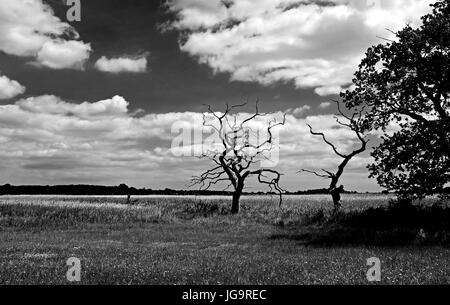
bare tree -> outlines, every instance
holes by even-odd
[[[303,169],[299,172],[304,172],[311,173],[319,177],[331,180],[328,191],[332,197],[334,208],[334,212],[337,212],[341,206],[340,201],[340,195],[344,189],[342,185],[338,187],[339,180],[344,172],[346,167],[352,158],[366,150],[368,141],[364,135],[364,128],[360,122],[363,116],[364,108],[354,112],[351,116],[347,115],[341,110],[339,102],[335,101],[336,102],[339,114],[335,116],[336,121],[338,124],[348,128],[354,132],[360,144],[356,149],[349,153],[341,153],[334,144],[328,140],[324,133],[314,131],[311,125],[307,124],[310,130],[310,133],[315,136],[321,136],[324,142],[331,147],[335,154],[342,159],[335,172],[333,172],[323,169],[319,172],[310,170]],[[346,123],[341,121],[340,117],[345,119]]]
[[[271,192],[276,191],[280,197],[280,206],[282,201],[282,189],[279,184],[281,175],[277,170],[266,168],[261,168],[260,162],[268,159],[267,154],[271,152],[274,148],[274,140],[273,130],[274,128],[285,124],[285,114],[281,122],[275,119],[269,120],[265,129],[266,133],[264,139],[260,139],[255,143],[250,142],[250,136],[255,135],[261,137],[261,130],[256,130],[249,125],[254,120],[259,117],[264,117],[268,115],[267,113],[260,113],[258,107],[258,102],[256,102],[255,113],[245,118],[239,118],[239,114],[234,110],[244,107],[247,103],[231,106],[227,105],[224,113],[218,113],[212,110],[211,106],[208,106],[208,112],[203,115],[203,126],[212,128],[218,136],[218,148],[209,150],[200,156],[211,160],[216,165],[211,169],[206,171],[199,176],[193,176],[191,186],[195,185],[199,185],[201,190],[208,190],[213,186],[221,182],[228,182],[228,188],[232,187],[233,193],[231,211],[232,214],[237,214],[240,209],[240,198],[245,187],[246,179],[253,176],[257,177],[259,183],[268,185]],[[208,118],[212,118],[212,122]]]

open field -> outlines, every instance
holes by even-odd
[[[402,238],[417,228],[410,228],[408,232],[394,232],[400,238],[385,244],[382,233],[376,243],[366,236],[351,242],[343,239],[336,245],[308,243],[303,237],[316,230],[325,221],[332,205],[327,195],[309,196],[286,196],[281,210],[277,204],[277,197],[263,196],[247,196],[242,199],[242,212],[235,217],[228,214],[229,197],[132,196],[132,205],[125,205],[126,198],[107,196],[74,197],[70,196],[0,196],[0,284],[68,284],[66,260],[70,257],[78,257],[82,263],[82,284],[366,284],[366,260],[371,257],[379,257],[382,265],[382,284],[450,284],[449,249],[448,243],[427,243],[425,238],[408,239],[401,245]],[[375,195],[343,195],[343,218],[379,207],[387,207],[389,196]],[[423,205],[430,206],[437,201],[431,198]]]

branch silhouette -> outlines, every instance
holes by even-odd
[[[225,111],[222,113],[215,112],[210,105],[207,105],[208,112],[203,114],[203,126],[212,128],[218,135],[220,144],[220,148],[216,151],[209,150],[200,157],[212,160],[216,166],[204,172],[198,176],[194,176],[191,181],[191,186],[199,185],[201,190],[208,190],[213,186],[221,182],[229,181],[229,186],[234,188],[231,212],[235,214],[239,212],[239,201],[245,187],[246,179],[252,176],[256,176],[259,183],[268,185],[271,192],[274,191],[278,193],[280,198],[279,204],[282,205],[282,194],[284,191],[279,185],[282,174],[273,169],[261,168],[255,168],[258,162],[268,159],[266,155],[274,149],[274,136],[273,132],[274,128],[285,125],[286,119],[286,114],[283,114],[283,118],[279,121],[275,119],[269,121],[265,130],[267,134],[263,140],[253,144],[249,139],[250,134],[257,134],[249,125],[249,123],[259,117],[263,117],[269,114],[259,112],[259,99],[255,104],[255,110],[253,114],[241,120],[238,119],[238,113],[233,112],[248,105],[248,101],[242,104],[234,105],[226,105]],[[213,119],[209,121],[208,117]]]
[[[340,193],[344,191],[344,186],[337,187],[340,179],[348,163],[357,155],[365,151],[369,141],[363,134],[363,129],[359,123],[363,117],[365,109],[363,108],[355,112],[350,116],[344,113],[341,109],[339,102],[335,101],[337,105],[338,113],[335,117],[338,124],[347,128],[348,128],[354,132],[360,144],[360,146],[349,153],[343,153],[338,150],[335,144],[328,140],[326,136],[323,132],[316,132],[311,125],[307,124],[309,128],[310,132],[313,136],[320,136],[325,143],[332,148],[335,154],[342,159],[335,172],[332,172],[324,169],[320,170],[326,174],[315,171],[306,169],[301,169],[298,173],[306,172],[321,178],[330,179],[329,191],[332,196],[335,212],[340,208]],[[340,117],[348,121],[347,123],[341,121]]]

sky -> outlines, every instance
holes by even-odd
[[[200,129],[206,103],[216,111],[223,111],[225,106],[249,101],[249,105],[241,109],[240,116],[250,115],[257,99],[260,111],[279,117],[286,112],[286,124],[277,129],[280,156],[275,168],[283,173],[281,184],[285,189],[294,191],[328,186],[326,180],[297,172],[302,168],[334,170],[339,160],[330,148],[319,139],[311,136],[306,123],[325,133],[342,152],[351,151],[357,144],[354,134],[336,123],[333,117],[337,107],[330,100],[338,97],[339,92],[350,87],[353,74],[368,47],[393,38],[391,31],[399,30],[407,24],[420,26],[420,16],[429,12],[431,0],[309,0],[175,0],[159,1],[137,0],[80,0],[80,21],[68,19],[67,11],[74,8],[63,0],[0,0],[0,184],[99,184],[116,185],[123,183],[136,187],[185,189],[191,177],[209,168],[211,162],[189,154],[179,155],[172,148],[174,140],[180,133],[180,126],[194,133]],[[372,161],[367,152],[352,160],[342,180],[347,189],[362,191],[379,191],[375,181],[369,179],[366,165]],[[194,149],[201,139],[193,137],[186,150]],[[256,181],[250,181],[248,190],[261,190]]]

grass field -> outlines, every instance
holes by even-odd
[[[263,196],[249,196],[242,198],[242,212],[235,217],[228,214],[230,199],[225,197],[134,196],[131,205],[125,205],[126,197],[22,196],[0,196],[0,284],[70,284],[66,278],[68,257],[78,257],[82,264],[81,284],[368,284],[366,260],[373,256],[381,259],[382,284],[450,284],[449,250],[448,243],[425,242],[429,239],[417,234],[420,227],[411,226],[406,233],[389,227],[389,238],[378,230],[355,229],[350,238],[342,238],[349,230],[339,233],[336,244],[306,242],[318,232],[322,232],[332,205],[328,196],[285,196],[282,208],[278,208],[277,197]],[[381,207],[388,207],[389,196],[375,195],[344,195],[342,219]],[[448,206],[440,219],[447,227]],[[335,235],[342,227],[330,223]],[[425,227],[425,234],[431,235],[432,227]],[[432,199],[422,204],[430,206],[436,201]],[[436,231],[433,236],[439,236],[443,232]]]

